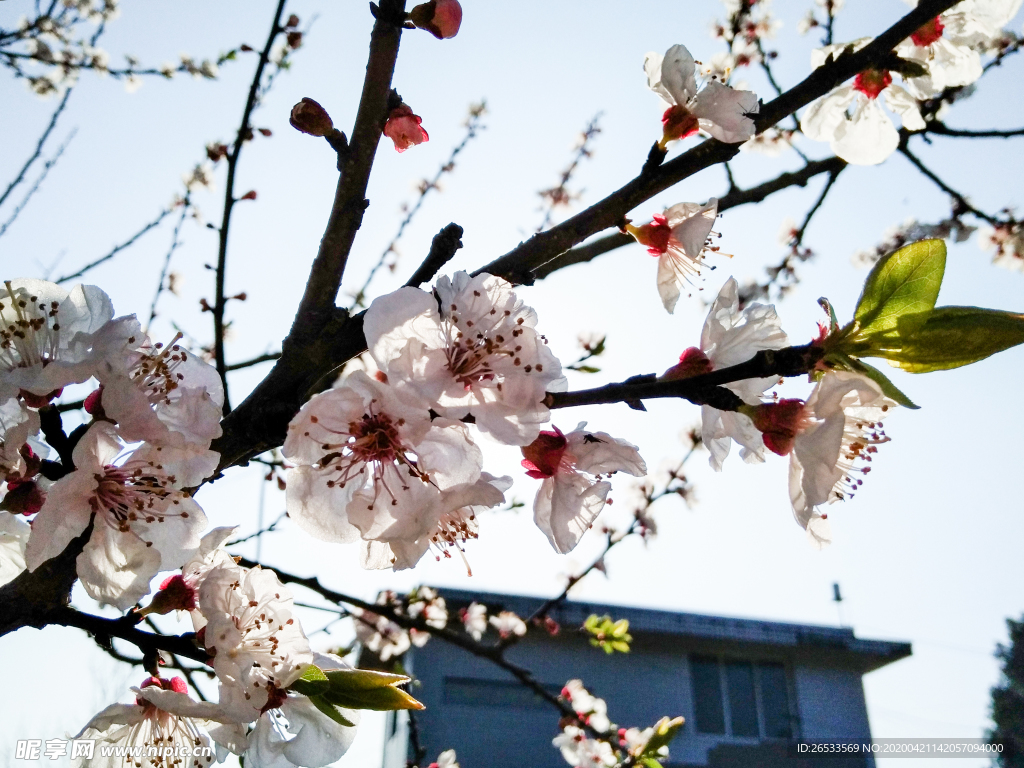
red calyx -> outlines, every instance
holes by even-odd
[[[699,129],[699,122],[698,118],[681,105],[672,105],[664,112],[661,120],[663,127],[663,135],[665,139],[673,140],[686,138],[696,133]]]
[[[942,37],[944,29],[944,25],[939,16],[936,17],[923,25],[911,35],[911,39],[915,45],[922,47],[926,47],[937,41]]]
[[[807,418],[804,412],[805,402],[799,399],[783,399],[775,403],[764,404],[757,407],[753,422],[762,433],[764,443],[767,448],[778,455],[787,456],[793,449],[795,438],[807,426]]]
[[[892,76],[888,70],[867,69],[863,71],[856,76],[854,84],[854,89],[864,94],[871,99],[876,99],[881,92],[892,83]]]
[[[552,477],[556,473],[567,446],[567,440],[561,431],[555,426],[554,431],[542,431],[536,440],[528,446],[521,448],[524,459],[521,464],[527,471],[528,476],[538,479]]]

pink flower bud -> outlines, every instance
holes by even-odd
[[[83,406],[87,413],[95,418],[103,419],[105,416],[101,402],[103,389],[102,385],[85,398]]]
[[[807,426],[809,421],[805,411],[805,402],[799,399],[783,399],[773,403],[763,404],[753,409],[752,419],[756,428],[762,432],[763,440],[767,448],[778,455],[786,456],[792,451],[795,439]]]
[[[690,347],[681,354],[678,363],[666,371],[660,378],[664,380],[677,380],[711,372],[713,368],[712,363],[705,353],[695,347]]]
[[[458,33],[462,18],[462,8],[458,0],[429,0],[431,1],[415,6],[408,15],[410,21],[417,27],[428,31],[440,40],[454,37]]]
[[[529,445],[521,449],[524,459],[521,464],[527,471],[528,476],[538,479],[552,477],[556,473],[567,446],[567,440],[561,431],[555,426],[554,431],[541,431],[537,439]]]
[[[317,102],[309,98],[304,98],[292,108],[289,120],[292,127],[299,131],[310,135],[322,137],[330,134],[334,129],[333,122],[326,110]]]
[[[169,577],[162,582],[159,590],[146,608],[139,612],[143,616],[153,614],[164,615],[176,610],[195,610],[197,606],[195,589],[184,580],[181,574]]]
[[[428,134],[421,126],[422,119],[413,113],[412,109],[407,104],[402,104],[391,111],[383,131],[384,135],[392,139],[398,152],[403,152],[410,147],[430,140]]]

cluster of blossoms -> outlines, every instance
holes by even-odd
[[[521,447],[530,476],[543,480],[535,508],[535,520],[559,553],[571,550],[603,507],[610,485],[600,477],[620,471],[641,475],[646,471],[635,447],[602,433],[541,431],[550,416],[544,398],[565,386],[560,364],[536,329],[537,313],[522,303],[505,280],[486,274],[471,276],[463,272],[438,280],[432,293],[407,286],[373,301],[363,321],[370,356],[378,370],[374,376],[358,370],[339,380],[333,388],[312,398],[290,423],[283,451],[294,466],[287,475],[287,505],[290,516],[311,535],[330,542],[361,542],[365,568],[411,568],[430,550],[436,559],[463,553],[465,543],[479,535],[478,513],[501,504],[512,480],[483,472],[483,455],[473,436],[476,430],[499,442]]]
[[[134,317],[114,318],[110,299],[94,286],[78,286],[70,291],[50,282],[26,279],[5,282],[0,298],[0,475],[7,547],[3,555],[5,576],[12,578],[25,566],[34,571],[88,530],[90,536],[77,560],[78,574],[86,591],[95,599],[127,610],[147,593],[155,573],[180,568],[196,549],[207,519],[186,491],[214,472],[219,456],[208,447],[219,434],[223,390],[216,371],[173,341],[166,346],[149,340]],[[85,409],[92,420],[65,438],[51,401],[69,386],[93,381],[99,384],[85,400]],[[40,432],[59,449],[61,462],[47,460],[49,450],[40,439]],[[23,525],[5,518],[16,515],[32,518],[30,537]]]
[[[738,68],[758,63],[775,55],[764,51],[764,40],[773,37],[781,26],[781,22],[771,17],[771,0],[761,0],[755,3],[748,0],[726,0],[724,4],[727,15],[725,22],[715,22],[712,28],[712,36],[723,40],[728,47],[728,51],[717,54],[710,61],[710,71],[723,80],[727,80],[731,73]]]
[[[682,724],[682,717],[671,721],[664,717],[657,725],[645,729],[616,727],[608,718],[606,701],[589,693],[578,678],[567,682],[560,695],[575,712],[575,717],[564,717],[560,723],[562,731],[552,742],[569,765],[579,768],[612,768],[628,758],[646,765],[646,759],[660,760],[669,756],[668,744],[651,743],[655,734],[674,733]]]
[[[829,142],[834,153],[851,164],[872,165],[883,162],[899,145],[899,134],[881,105],[880,96],[890,111],[901,117],[903,128],[912,131],[925,129],[925,122],[921,113],[921,102],[943,94],[947,89],[969,86],[982,75],[981,53],[994,51],[1004,36],[1002,28],[1015,14],[1020,5],[1019,0],[964,0],[949,10],[929,21],[896,47],[895,54],[901,61],[903,86],[893,83],[894,70],[874,68],[860,72],[852,84],[842,86],[812,103],[805,111],[800,122],[801,131],[812,140]],[[812,52],[812,66],[816,68],[847,51],[856,51],[870,43],[871,38],[862,38],[851,43],[825,46]]]
[[[383,662],[399,657],[413,646],[422,647],[430,638],[429,632],[413,628],[407,630],[385,616],[364,609],[356,615],[355,629],[357,638],[364,649],[374,654]],[[391,591],[383,591],[378,595],[377,604],[386,607],[395,614],[412,618],[421,618],[430,627],[443,630],[448,624],[448,611],[444,600],[434,590],[424,585],[405,595],[399,595]]]
[[[313,664],[323,672],[349,669],[339,657],[313,652],[293,611],[293,598],[271,570],[240,567],[221,547],[234,528],[217,528],[208,533],[180,573],[167,579],[142,614],[189,611],[198,642],[206,649],[219,682],[219,702],[197,702],[190,698],[184,680],[150,677],[135,691],[135,705],[113,704],[102,711],[87,724],[78,738],[95,738],[102,744],[164,748],[159,754],[169,767],[195,747],[215,745],[220,760],[229,752],[244,756],[246,765],[323,767],[341,758],[353,741],[359,715],[349,708],[337,712],[347,725],[323,712],[322,704],[289,689]],[[194,767],[211,762],[212,757],[194,758]]]

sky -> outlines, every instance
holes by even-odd
[[[1017,348],[968,368],[918,377],[893,370],[891,377],[922,409],[894,413],[872,475],[854,501],[829,509],[835,542],[821,553],[810,548],[789,509],[785,458],[748,466],[733,455],[718,475],[698,453],[686,468],[697,494],[691,509],[671,498],[657,503],[658,537],[647,545],[626,540],[607,559],[608,576],[593,574],[572,591],[580,599],[711,614],[850,626],[862,637],[911,641],[913,656],[864,677],[872,733],[878,737],[978,737],[989,725],[989,689],[999,678],[994,645],[1006,640],[1005,619],[1024,613],[1019,448],[1024,412],[1019,395],[1024,353]],[[555,185],[582,127],[599,112],[601,131],[570,187],[581,194],[568,213],[580,210],[635,176],[660,130],[660,101],[644,87],[643,54],[683,42],[701,60],[723,49],[708,33],[722,6],[701,0],[619,3],[608,0],[496,3],[467,0],[460,36],[440,43],[421,31],[404,35],[394,85],[423,120],[431,141],[401,154],[381,143],[367,195],[370,201],[341,292],[354,291],[391,239],[420,179],[431,176],[461,137],[468,105],[487,99],[486,129],[467,146],[439,194],[431,194],[401,240],[398,270],[373,283],[378,294],[402,284],[441,227],[453,220],[465,228],[464,247],[447,268],[473,270],[529,237],[543,218],[537,191]],[[83,74],[54,138],[78,130],[36,197],[0,241],[4,276],[56,276],[74,271],[130,236],[168,204],[207,143],[232,139],[256,58],[244,55],[224,65],[217,81],[148,78],[134,94],[114,79]],[[371,21],[364,4],[295,0],[286,7],[310,27],[289,71],[282,73],[252,122],[274,134],[246,145],[239,168],[237,193],[256,190],[258,199],[235,206],[226,289],[248,297],[230,304],[229,363],[276,350],[287,330],[331,206],[337,176],[327,144],[289,129],[288,110],[304,96],[318,100],[345,131],[355,118]],[[785,218],[801,219],[825,181],[820,178],[751,206],[728,211],[716,225],[726,257],[714,255],[702,290],[666,315],[655,291],[655,263],[639,245],[620,249],[520,291],[562,361],[574,360],[579,333],[608,334],[598,374],[569,374],[574,389],[668,368],[683,349],[698,342],[706,306],[727,278],[758,278],[785,254],[776,237]],[[487,443],[487,470],[517,477],[511,496],[528,506],[483,517],[480,540],[467,547],[472,578],[457,559],[398,573],[362,571],[355,550],[314,540],[287,523],[262,541],[262,561],[360,596],[422,584],[549,596],[600,552],[601,539],[592,533],[568,556],[555,555],[530,518],[535,483],[518,470],[518,451]],[[949,214],[947,197],[895,155],[879,167],[846,169],[807,231],[816,258],[799,269],[801,284],[777,306],[792,343],[806,343],[816,332],[818,296],[828,296],[842,321],[850,317],[866,273],[850,256],[881,241],[887,228],[908,218],[934,222]],[[43,631],[24,629],[1,640],[9,689],[28,693],[0,701],[0,762],[12,761],[12,739],[76,733],[99,708],[127,696],[142,674],[110,659],[79,631],[50,627]],[[101,42],[116,63],[125,52],[153,65],[188,53],[202,59],[245,43],[260,48],[274,12],[270,1],[127,0]],[[984,211],[1021,204],[1022,159],[1016,141],[935,138],[930,147],[915,141],[916,154]],[[211,318],[199,310],[201,298],[212,300],[216,234],[201,224],[219,221],[224,168],[213,191],[195,195],[203,221],[186,223],[172,263],[180,293],[162,295],[153,334],[170,339],[174,323],[202,343],[212,338]],[[699,421],[699,409],[684,402],[657,401],[643,414],[618,405],[559,411],[553,422],[566,431],[581,421],[637,444],[651,469],[686,452],[679,435]],[[1020,310],[1024,274],[994,267],[975,238],[950,247],[940,302]],[[147,313],[171,237],[171,220],[87,276],[111,295],[118,314]],[[0,79],[0,180],[7,180],[27,157],[54,107],[6,76]],[[984,78],[975,96],[950,110],[947,123],[963,129],[1024,126],[1024,105],[1010,95],[1019,62],[1013,59]],[[239,524],[243,535],[258,528],[261,470],[254,466],[232,470],[197,496],[214,525]],[[776,76],[785,87],[805,77],[817,38],[795,30],[806,3],[779,3]],[[835,38],[848,41],[877,32],[907,11],[897,0],[862,0],[840,14]],[[711,168],[662,193],[630,214],[640,221],[676,202],[705,200],[727,189],[722,169]],[[741,188],[801,167],[792,151],[774,159],[743,152],[733,166]],[[318,611],[301,614],[315,648],[347,643],[352,632]],[[373,765],[379,753],[381,718],[370,717],[343,765]],[[266,364],[233,375],[230,392],[235,403],[270,369]],[[9,28],[31,3],[7,0],[0,7],[0,27]],[[283,495],[268,486],[262,514],[268,522],[284,511]],[[758,72],[735,76],[768,100],[772,92]],[[826,157],[828,146],[803,140],[799,146],[812,157]],[[625,520],[621,504],[601,519],[611,524]],[[845,600],[839,609],[832,600],[832,583],[840,583]],[[809,386],[794,381],[783,392],[806,396]],[[94,608],[78,589],[74,604]]]

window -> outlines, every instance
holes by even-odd
[[[690,661],[696,710],[695,715],[697,730],[703,733],[726,734],[725,726],[723,702],[719,664],[718,658],[693,656]]]
[[[715,657],[694,655],[690,659],[690,664],[697,732],[751,738],[791,738],[794,734],[794,718],[790,705],[787,675],[784,664],[778,663],[725,660]]]

